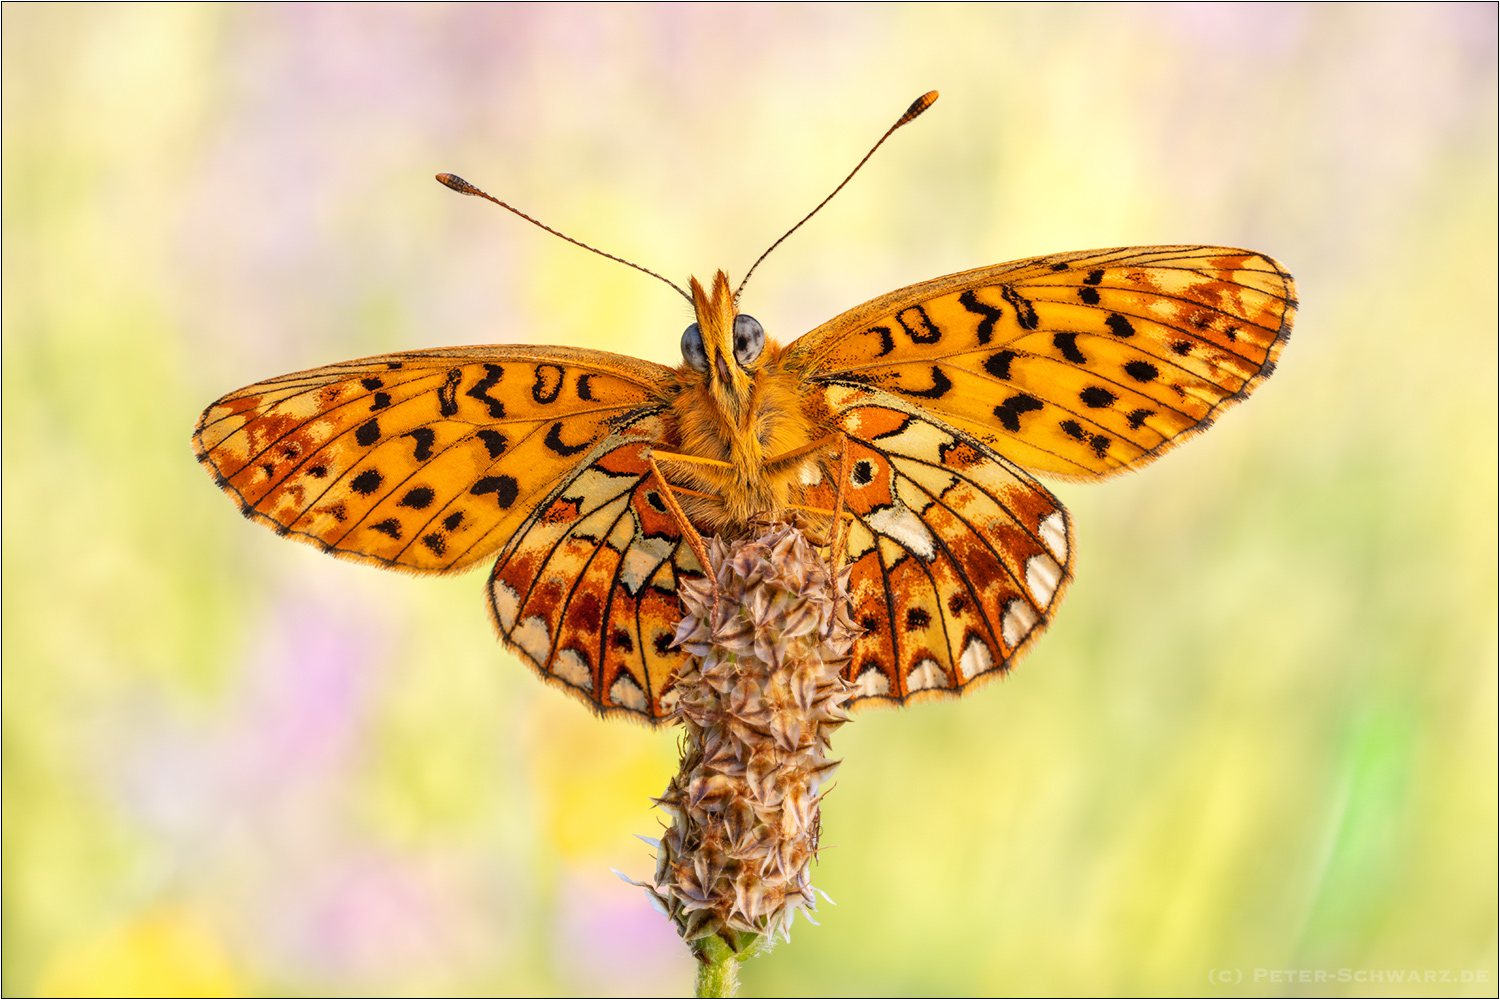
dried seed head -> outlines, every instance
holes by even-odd
[[[675,638],[692,656],[679,671],[675,715],[685,730],[681,768],[657,803],[673,821],[659,841],[656,874],[646,889],[691,945],[715,934],[738,954],[788,934],[796,910],[817,908],[809,871],[818,849],[820,790],[839,763],[827,757],[832,731],[847,721],[848,684],[840,676],[859,630],[850,617],[846,569],[836,574],[794,525],[773,521],[759,534],[727,546],[717,537],[709,545],[710,568],[721,594],[716,616],[712,608],[712,589],[707,581],[686,581],[678,591],[687,611]]]

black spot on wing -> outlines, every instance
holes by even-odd
[[[398,503],[398,506],[420,509],[424,509],[432,503],[435,497],[434,491],[427,487],[417,487],[407,492]]]
[[[445,417],[455,415],[458,411],[456,396],[457,388],[462,378],[463,373],[461,369],[455,368],[447,372],[444,384],[438,389],[440,414]]]
[[[941,330],[934,325],[921,305],[907,308],[897,315],[896,319],[908,337],[916,344],[936,344],[941,338]]]
[[[513,477],[502,475],[482,477],[470,490],[471,495],[482,496],[493,493],[500,509],[508,509],[515,501],[519,493],[517,481]]]
[[[927,611],[918,607],[912,607],[907,610],[905,624],[907,630],[918,631],[926,629],[930,623],[930,617]]]
[[[576,385],[576,391],[579,398],[586,401],[595,401],[588,380],[594,377],[594,373],[584,373],[579,375]]]
[[[417,461],[424,462],[431,458],[433,453],[432,448],[435,438],[435,433],[432,429],[424,427],[407,432],[401,436],[411,438],[415,441],[414,457]]]
[[[476,432],[476,436],[485,446],[489,456],[492,460],[498,458],[505,450],[509,442],[505,435],[492,429],[483,429]]]
[[[1078,295],[1081,301],[1089,305],[1097,305],[1101,299],[1098,290],[1092,287],[1084,286],[1078,289]]]
[[[1141,360],[1132,360],[1124,366],[1125,372],[1138,382],[1146,383],[1155,380],[1159,375],[1158,369],[1151,363]]]
[[[363,471],[350,482],[351,488],[358,493],[367,496],[375,492],[383,482],[383,476],[375,469],[371,468]]]
[[[503,366],[494,364],[485,364],[486,375],[473,385],[464,395],[484,403],[487,407],[490,417],[497,420],[505,418],[505,410],[503,401],[493,398],[487,394],[498,383],[503,376],[504,372]]]
[[[1123,339],[1133,336],[1135,331],[1131,323],[1124,317],[1116,313],[1112,313],[1105,319],[1105,324],[1110,333]]]
[[[905,395],[930,399],[938,399],[944,397],[954,384],[942,371],[939,365],[932,365],[931,370],[931,376],[934,384],[928,389],[913,389],[901,387],[891,387]]]
[[[391,398],[389,393],[381,391],[374,394],[370,407],[370,411],[373,412],[389,407],[391,403]]]
[[[389,518],[380,522],[370,525],[371,529],[382,533],[393,539],[401,539],[401,522],[394,518]]]
[[[381,433],[377,419],[373,418],[356,428],[355,435],[355,440],[361,447],[369,447],[380,439]]]
[[[1056,333],[1053,337],[1053,344],[1062,354],[1065,359],[1077,365],[1087,364],[1087,358],[1078,348],[1076,344],[1077,333]]]
[[[445,529],[451,532],[456,529],[463,523],[464,515],[463,511],[453,511],[444,518],[442,523]]]
[[[982,317],[976,332],[978,344],[982,346],[987,345],[991,339],[996,322],[1003,317],[1003,310],[980,301],[974,290],[970,288],[959,296],[959,303],[968,311]]]
[[[1146,418],[1153,414],[1154,411],[1144,408],[1140,408],[1131,412],[1128,417],[1129,426],[1133,429],[1138,429],[1144,422]]]
[[[1017,357],[1016,352],[1009,350],[1005,350],[996,353],[987,358],[983,364],[985,371],[998,379],[1007,380],[1010,376],[1010,364]]]
[[[533,384],[531,390],[532,397],[539,404],[546,405],[555,402],[560,395],[564,379],[564,370],[558,365],[546,363],[535,366]]]
[[[885,356],[891,352],[894,348],[894,340],[890,329],[885,326],[875,326],[866,331],[866,334],[874,334],[879,336],[881,341],[881,348],[875,355],[876,358]]]
[[[1087,386],[1080,392],[1079,397],[1084,404],[1091,408],[1104,408],[1112,406],[1118,397],[1107,389],[1099,386]]]
[[[1187,356],[1192,350],[1192,342],[1185,340],[1175,342],[1171,345],[1171,349],[1180,356]]]
[[[591,444],[588,439],[577,445],[566,445],[561,438],[562,422],[558,421],[553,423],[543,443],[555,453],[564,457],[570,457],[583,451]]]
[[[1020,432],[1020,418],[1025,413],[1042,409],[1044,404],[1039,400],[1029,395],[1022,393],[1008,398],[993,410],[995,416],[1008,431],[1015,433]]]
[[[1039,320],[1033,304],[1017,292],[1013,286],[1008,284],[1000,286],[1003,299],[1015,310],[1017,323],[1025,330],[1031,331],[1037,328]],[[1061,268],[1066,270],[1066,264]]]
[[[383,382],[379,377],[369,376],[360,380],[361,384],[366,390],[373,391],[381,389],[385,386]]]

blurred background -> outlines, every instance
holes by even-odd
[[[657,282],[573,248],[431,179],[452,170],[570,234],[676,278],[744,268],[835,184],[913,97],[936,87],[943,99],[757,272],[744,306],[784,341],[873,296],[936,275],[1034,254],[1125,244],[1207,241],[1267,251],[1298,278],[1302,311],[1276,377],[1210,432],[1141,473],[1099,485],[1056,484],[1081,536],[1077,579],[1051,632],[1012,677],[958,702],[865,713],[843,731],[815,881],[839,903],[745,970],[745,995],[1287,993],[1494,994],[1496,979],[1496,6],[70,6],[4,5],[4,984],[5,994],[685,994],[693,965],[664,920],[609,868],[645,877],[658,795],[675,767],[675,734],[598,720],[500,650],[486,617],[483,573],[420,579],[339,562],[244,521],[195,463],[187,440],[200,410],[223,392],[281,373],[385,351],[492,342],[591,345],[676,365],[685,304]],[[1451,975],[1452,982],[1370,986],[1355,974],[1386,969]],[[1350,970],[1349,983],[1277,984],[1268,970]]]

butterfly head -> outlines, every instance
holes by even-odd
[[[737,313],[734,293],[730,290],[727,275],[721,270],[715,276],[711,296],[695,278],[689,281],[697,320],[684,331],[681,344],[684,359],[688,366],[704,378],[715,400],[726,413],[738,415],[744,411],[751,397],[755,368],[765,346],[765,333],[759,322],[747,315]]]

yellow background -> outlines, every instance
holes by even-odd
[[[500,651],[485,617],[481,574],[421,580],[338,562],[243,521],[194,463],[187,439],[200,408],[225,391],[283,372],[386,351],[494,341],[593,345],[674,364],[686,309],[670,290],[436,185],[432,173],[453,170],[571,234],[674,277],[743,268],[822,196],[913,97],[937,87],[943,99],[757,272],[743,305],[783,341],[872,296],[935,275],[1040,253],[1157,241],[1242,244],[1278,257],[1299,280],[1302,310],[1277,376],[1209,433],[1143,472],[1098,486],[1057,485],[1081,536],[1078,577],[1051,633],[1012,677],[960,702],[865,714],[844,730],[815,881],[840,904],[746,969],[746,994],[1494,993],[1496,980],[1496,7],[893,6],[413,7],[4,6],[4,26],[4,989],[6,993],[683,993],[691,962],[644,896],[608,872],[649,873],[650,801],[674,769],[675,735],[597,720]],[[1274,984],[1267,969],[1479,973],[1484,985]]]

